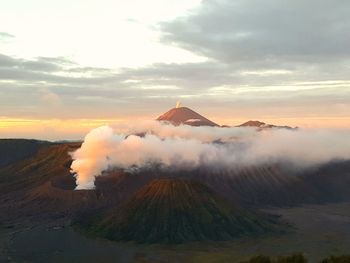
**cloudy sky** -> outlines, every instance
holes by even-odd
[[[31,137],[47,139],[80,138],[90,129],[105,123],[129,120],[153,119],[173,106],[178,101],[221,124],[234,125],[252,119],[277,124],[284,124],[309,128],[350,128],[350,1],[346,0],[177,0],[124,1],[120,0],[12,0],[0,2],[0,137]]]

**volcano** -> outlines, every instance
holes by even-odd
[[[158,117],[157,120],[160,121],[168,122],[172,124],[177,126],[183,124],[189,125],[192,126],[220,126],[192,110],[186,107],[175,107]]]
[[[256,128],[260,130],[265,129],[272,129],[270,128],[283,129],[293,130],[297,129],[297,127],[293,127],[295,128],[288,126],[281,126],[270,124],[264,123],[266,122],[256,121],[251,120],[237,126],[238,127],[251,127]]]
[[[91,234],[119,241],[134,241],[142,243],[180,243],[188,241],[215,240],[228,240],[242,236],[259,234],[283,229],[275,217],[256,213],[236,207],[217,195],[207,186],[199,182],[187,179],[169,177],[154,180],[142,188],[122,207],[108,212],[94,219],[89,222],[80,222],[81,226]]]

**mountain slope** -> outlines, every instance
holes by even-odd
[[[34,140],[22,139],[0,139],[0,168],[11,164],[12,163],[20,161],[33,155],[41,148],[47,146],[51,144],[50,142]]]
[[[20,160],[12,159],[10,164],[0,168],[0,211],[6,211],[6,213],[0,213],[0,221],[11,221],[31,215],[35,215],[39,218],[44,216],[55,217],[59,214],[71,219],[78,211],[88,212],[100,207],[112,209],[123,204],[132,197],[134,193],[153,180],[167,176],[184,177],[206,184],[216,193],[225,198],[242,206],[256,207],[273,206],[287,206],[311,203],[336,202],[348,202],[350,198],[350,161],[340,161],[327,164],[311,169],[292,172],[283,168],[283,164],[276,164],[246,167],[237,167],[229,170],[218,167],[211,170],[204,168],[191,171],[164,171],[157,169],[147,169],[141,170],[137,173],[130,174],[124,171],[107,171],[104,175],[96,179],[96,189],[91,191],[74,191],[75,186],[75,179],[69,171],[71,160],[69,153],[80,147],[80,143],[44,143],[32,154],[19,144],[20,140],[8,140],[5,144],[14,144],[4,148],[0,148],[4,153],[6,149],[20,149],[27,157],[21,156]]]
[[[11,162],[12,163],[4,167],[0,168],[0,188],[3,193],[12,190],[16,190],[25,189],[29,187],[37,186],[51,179],[56,176],[61,176],[66,174],[69,169],[71,158],[68,153],[74,150],[80,146],[80,143],[68,143],[64,144],[44,143],[36,147],[36,151],[33,154],[31,148],[27,154],[27,157],[20,160]]]
[[[178,125],[183,124],[194,126],[220,126],[192,110],[186,107],[177,107],[179,108],[174,108],[165,113],[157,118],[158,121],[165,121],[170,123],[174,125]]]
[[[119,209],[115,209],[91,221],[79,222],[88,233],[114,240],[133,241],[145,243],[179,243],[189,241],[212,240],[227,240],[244,235],[254,235],[282,229],[275,218],[250,212],[234,207],[229,203],[216,195],[213,191],[203,184],[187,179],[164,178],[155,180],[145,186],[134,195],[132,199]]]
[[[238,127],[254,127],[260,129],[269,129],[273,128],[282,129],[287,129],[291,130],[296,129],[289,126],[279,126],[271,124],[267,124],[263,122],[259,121],[255,121],[251,120],[237,126]]]

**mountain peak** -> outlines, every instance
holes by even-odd
[[[297,129],[297,127],[293,128],[289,126],[281,126],[270,124],[266,124],[265,122],[249,120],[249,121],[246,122],[240,125],[237,126],[240,127],[254,127],[260,129],[267,129],[271,128],[284,129],[292,130]]]
[[[260,121],[256,121],[250,120],[238,126],[247,127],[261,127],[266,125],[266,123]]]
[[[176,107],[171,109],[157,118],[158,121],[163,121],[168,122],[174,125],[179,125],[184,124],[194,126],[220,126],[201,115],[187,107],[183,107],[178,103]]]

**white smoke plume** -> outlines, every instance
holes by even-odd
[[[202,166],[232,168],[240,166],[260,165],[266,163],[287,162],[297,167],[305,168],[340,159],[350,159],[350,131],[302,130],[272,129],[260,131],[250,128],[195,127],[184,125],[174,126],[155,121],[149,121],[136,124],[124,124],[112,127],[108,126],[103,126],[93,130],[86,136],[80,149],[72,153],[73,162],[71,166],[72,172],[76,174],[77,189],[93,189],[95,178],[110,168],[118,168],[129,169],[137,167],[145,167],[151,164],[156,164],[169,168],[194,169]]]

